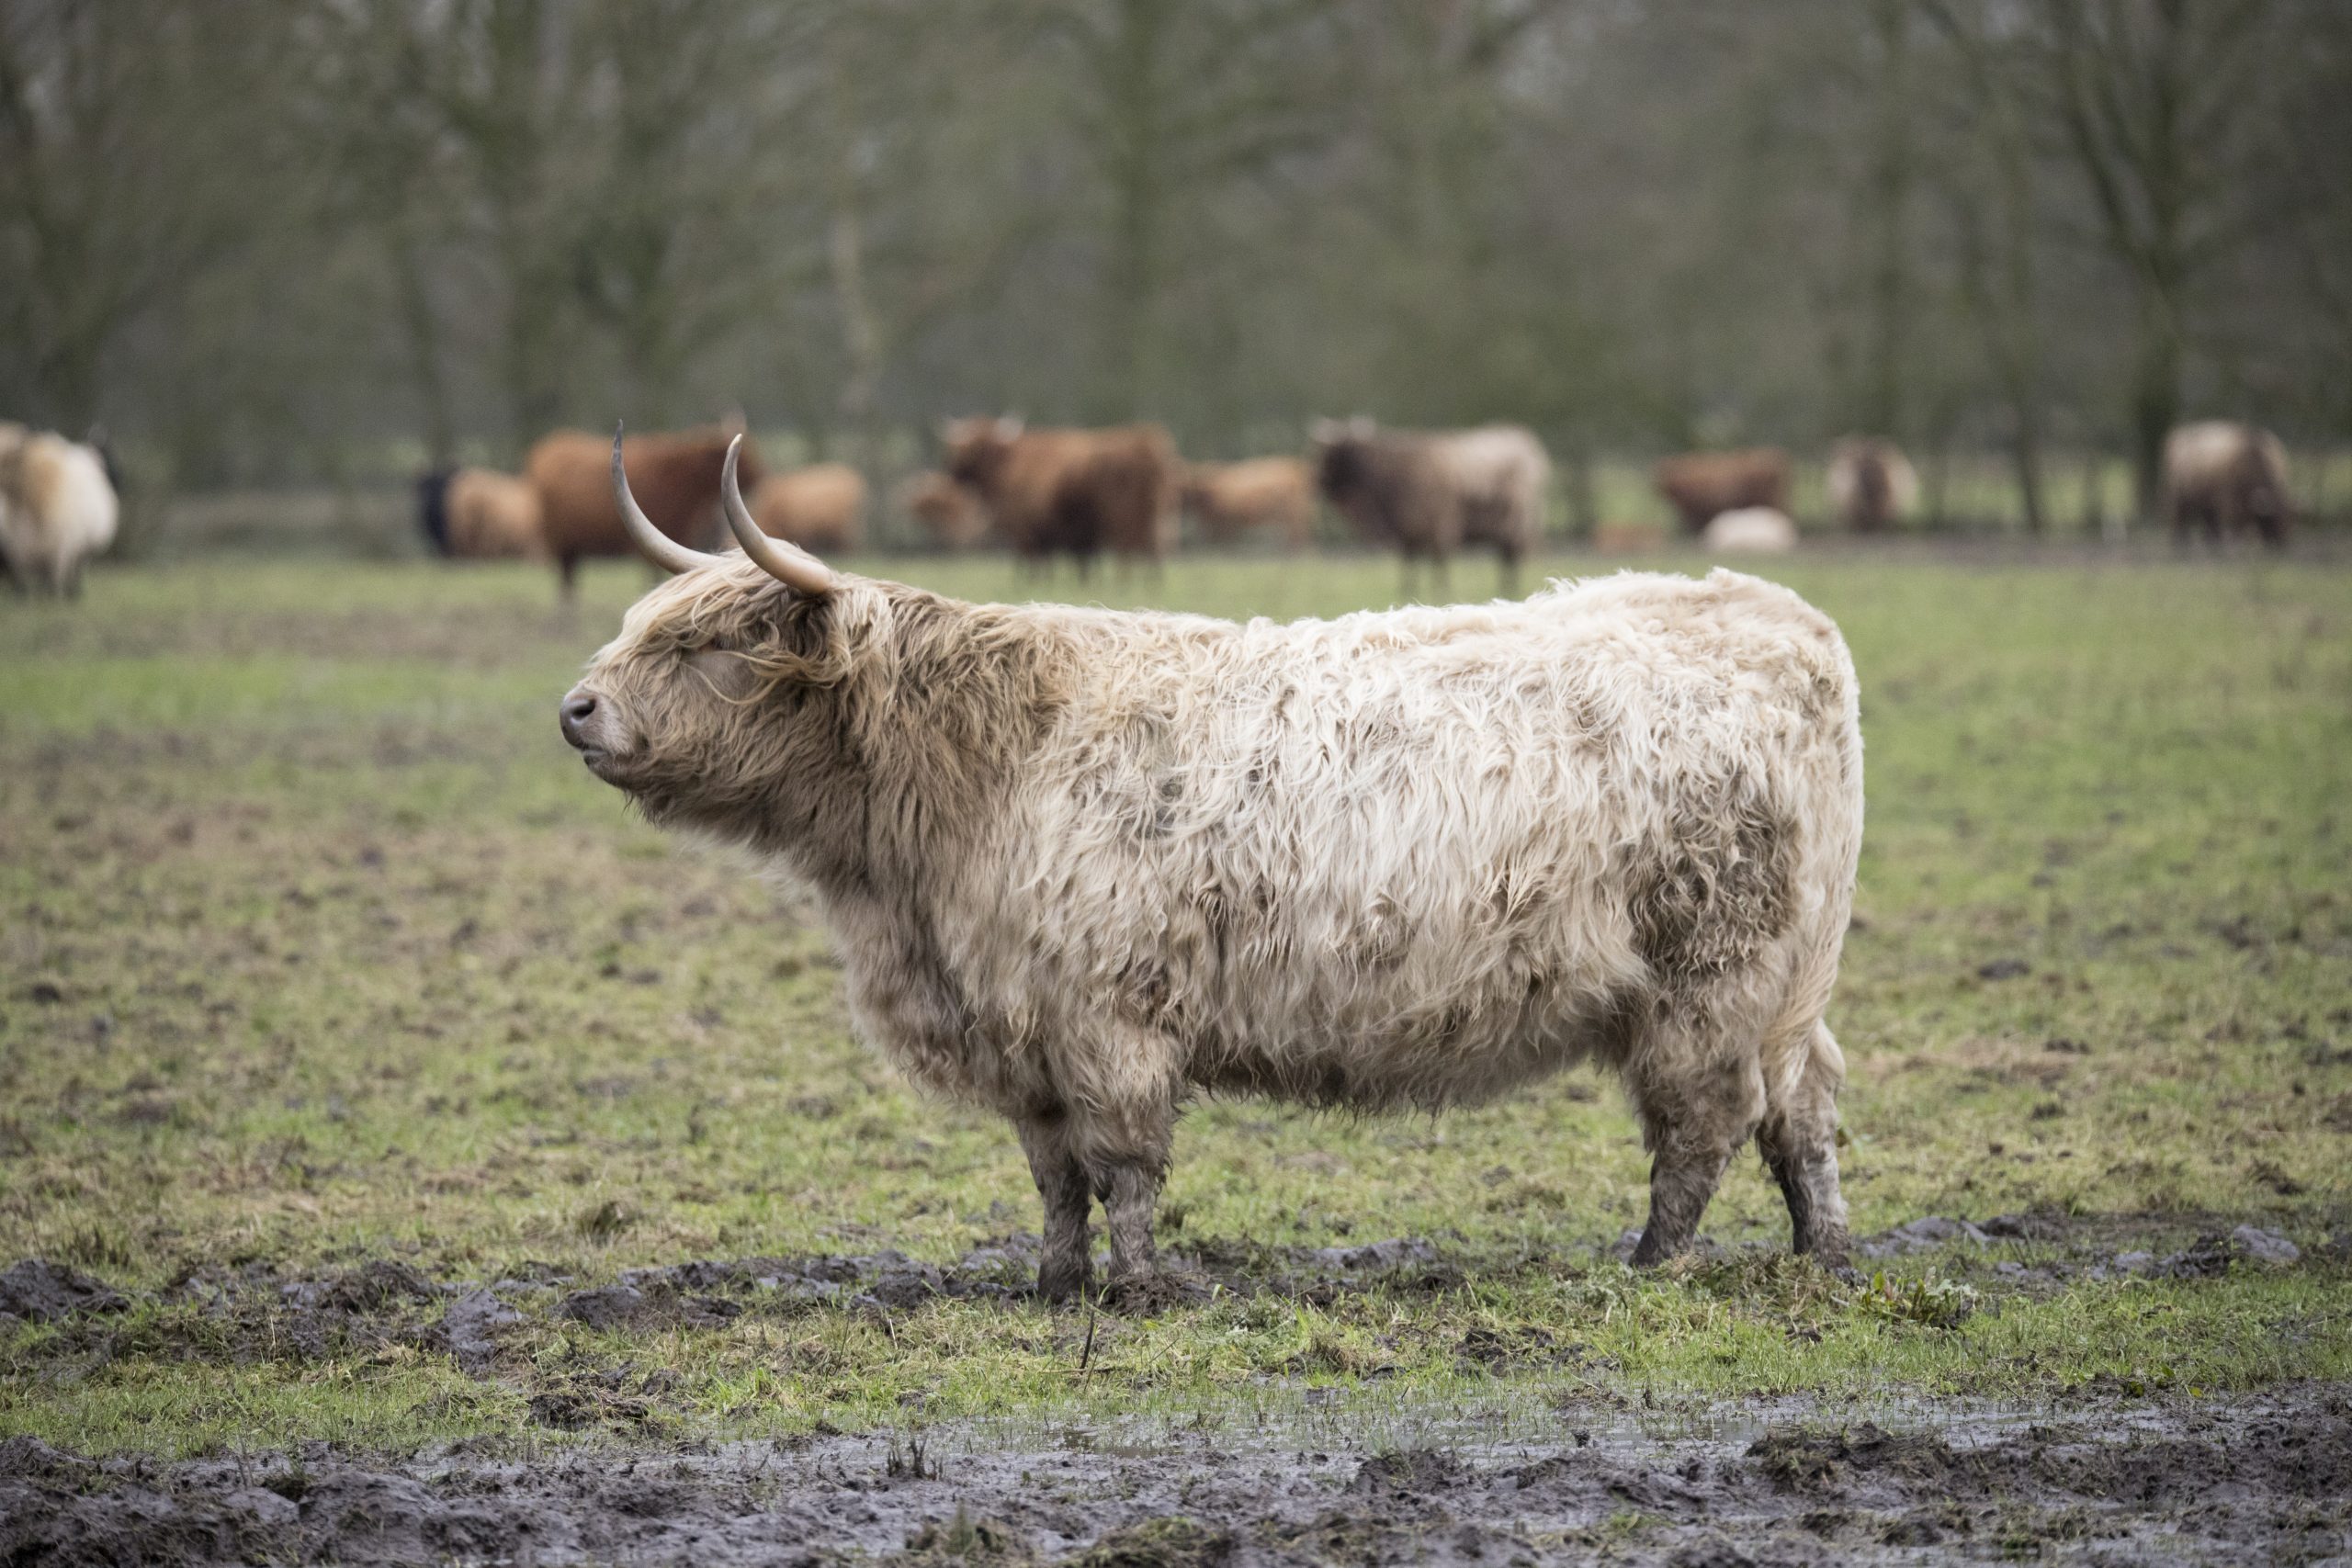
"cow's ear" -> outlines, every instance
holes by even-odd
[[[1001,417],[996,423],[996,434],[1000,439],[1009,442],[1019,439],[1025,428],[1025,416],[1018,413]]]
[[[1351,419],[1348,424],[1348,434],[1358,439],[1368,439],[1375,434],[1376,427],[1374,419],[1368,415],[1360,414]]]

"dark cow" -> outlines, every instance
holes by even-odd
[[[1154,423],[1106,429],[1026,430],[1018,419],[965,419],[950,422],[942,429],[948,478],[979,498],[999,534],[1027,563],[1043,563],[1056,555],[1070,555],[1083,572],[1100,551],[1156,563],[1173,547],[1178,519],[1175,504],[1182,467],[1167,430]]]
[[[1363,418],[1342,424],[1326,421],[1316,425],[1317,480],[1321,493],[1366,540],[1396,548],[1404,563],[1406,590],[1409,596],[1416,561],[1429,561],[1438,591],[1444,591],[1451,554],[1464,545],[1489,544],[1500,557],[1504,595],[1515,592],[1517,567],[1542,537],[1550,472],[1549,457],[1532,434],[1518,426],[1498,425],[1456,432],[1384,431]]]
[[[2192,526],[2200,526],[2212,543],[2250,529],[2272,548],[2282,547],[2292,514],[2285,450],[2276,436],[2260,427],[2233,422],[2212,421],[2179,425],[2168,434],[2163,455],[2161,508],[2177,544],[2186,544]]]
[[[1786,453],[1777,448],[1754,448],[1726,452],[1685,454],[1662,459],[1654,467],[1654,481],[1661,495],[1675,508],[1686,534],[1698,535],[1713,518],[1723,512],[1762,506],[1785,513],[1790,511],[1791,464]]]

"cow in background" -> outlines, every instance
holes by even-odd
[[[1786,554],[1797,548],[1799,536],[1792,521],[1784,513],[1770,508],[1750,507],[1720,513],[1708,523],[1701,536],[1702,547],[1713,554]]]
[[[536,489],[525,479],[491,469],[462,467],[429,472],[418,480],[419,521],[422,529],[435,553],[446,558],[465,560],[535,558],[546,554],[539,525],[539,500]]]
[[[33,432],[19,424],[0,423],[0,558],[19,592],[79,597],[85,562],[114,541],[119,520],[119,500],[98,449],[51,432]]]
[[[893,491],[896,508],[917,522],[935,543],[948,549],[963,549],[978,544],[988,532],[988,513],[978,496],[942,472],[927,471],[910,476]]]
[[[2242,423],[2212,421],[2181,424],[2168,434],[2163,454],[2160,509],[2177,544],[2186,544],[2192,525],[2201,525],[2209,541],[2215,543],[2249,528],[2272,548],[2282,547],[2293,513],[2284,446],[2268,431]]]
[[[1653,469],[1654,485],[1678,513],[1685,534],[1697,535],[1719,513],[1751,506],[1788,513],[1792,467],[1786,454],[1778,448],[1753,448],[1725,452],[1684,454],[1661,459]]]
[[[1366,418],[1345,422],[1319,421],[1314,430],[1318,490],[1365,539],[1396,548],[1403,559],[1407,594],[1410,595],[1415,562],[1427,560],[1439,592],[1444,590],[1453,550],[1467,545],[1491,545],[1500,559],[1503,594],[1514,595],[1518,566],[1543,536],[1551,468],[1548,457],[1534,434],[1517,425],[1495,425],[1457,432],[1383,431]]]
[[[1228,545],[1247,532],[1261,530],[1277,534],[1290,551],[1304,549],[1310,542],[1318,505],[1313,475],[1306,463],[1291,457],[1267,457],[1227,464],[1193,464],[1186,469],[1181,491],[1182,508],[1199,522],[1204,538],[1213,545]]]
[[[1894,443],[1881,438],[1854,436],[1841,439],[1831,447],[1826,476],[1826,488],[1831,514],[1847,528],[1861,534],[1883,531],[1907,516],[1918,502],[1919,486],[1917,471]]]
[[[584,558],[639,555],[614,503],[609,473],[610,439],[583,431],[563,429],[545,436],[529,452],[524,471],[538,498],[541,536],[559,570],[561,599],[568,604],[575,599],[578,564]],[[623,443],[623,457],[630,482],[642,505],[665,535],[683,543],[702,544],[716,538],[718,480],[730,440],[741,432],[739,423],[628,438]],[[747,449],[740,459],[742,480],[755,483],[761,475],[756,457]]]
[[[1181,467],[1172,440],[1159,424],[1141,424],[1106,429],[1027,430],[1018,418],[951,420],[942,430],[946,475],[981,499],[998,533],[1026,563],[1042,564],[1059,553],[1072,556],[1084,574],[1096,554],[1106,551],[1132,560],[1161,562],[1174,546],[1178,517],[1175,505]]]
[[[754,488],[749,501],[754,518],[765,533],[813,551],[851,552],[863,547],[868,494],[865,479],[854,466],[830,461],[771,475]]]

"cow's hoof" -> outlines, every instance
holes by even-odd
[[[1047,1303],[1057,1306],[1076,1303],[1086,1296],[1091,1283],[1090,1271],[1083,1268],[1057,1269],[1049,1265],[1040,1269],[1036,1292],[1037,1296]]]
[[[1106,1308],[1125,1315],[1147,1316],[1155,1313],[1207,1300],[1210,1292],[1204,1282],[1163,1270],[1112,1280],[1100,1299]]]

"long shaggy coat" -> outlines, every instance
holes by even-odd
[[[1833,624],[1782,588],[1719,570],[1704,581],[1628,574],[1484,606],[1397,611],[1285,625],[1058,607],[969,605],[896,584],[842,577],[825,597],[798,596],[732,557],[654,589],[567,701],[567,729],[593,769],[662,821],[742,843],[815,886],[840,944],[860,1032],[922,1082],[1013,1120],[1047,1205],[1044,1289],[1060,1296],[1085,1284],[1089,1197],[1106,1201],[1117,1286],[1153,1280],[1149,1217],[1182,1104],[1204,1089],[1369,1109],[1474,1102],[1587,1058],[1623,1076],[1656,1156],[1646,1259],[1683,1247],[1732,1152],[1755,1136],[1788,1195],[1799,1246],[1837,1259],[1846,1245],[1832,1142],[1842,1061],[1824,1018],[1846,926],[1861,829],[1861,762],[1853,670]]]
[[[119,502],[99,450],[55,434],[0,423],[0,558],[20,592],[78,595],[85,562],[113,543],[119,522]]]

